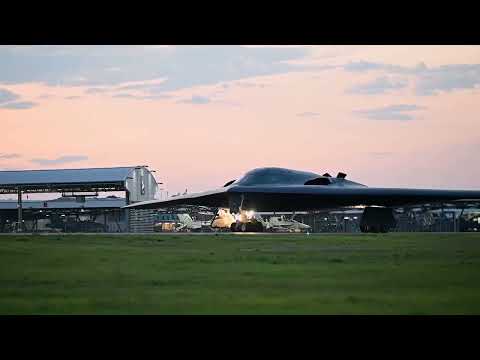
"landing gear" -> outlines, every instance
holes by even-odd
[[[231,224],[230,229],[233,232],[263,232],[264,230],[262,223],[261,223],[257,221],[253,222],[236,222]]]
[[[387,233],[389,229],[388,228],[386,225],[362,225],[360,227],[361,232],[366,233]]]
[[[242,193],[239,203],[234,203],[230,204],[230,213],[232,214],[236,213],[235,217],[236,221],[230,224],[230,230],[233,232],[264,232],[264,227],[261,218],[260,219],[255,216],[255,211],[242,209],[244,197]]]
[[[375,207],[366,207],[362,215],[362,218],[360,224],[360,230],[365,233],[387,233],[388,231],[396,226],[396,221],[393,215],[393,209],[389,208]]]

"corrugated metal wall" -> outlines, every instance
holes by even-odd
[[[129,222],[130,232],[144,233],[148,233],[153,232],[154,218],[155,210],[147,209],[129,209]]]
[[[129,191],[130,195],[129,199],[130,203],[143,201],[150,200],[154,199],[158,186],[156,181],[153,175],[148,169],[144,168],[136,168],[129,176],[126,181],[126,186]]]

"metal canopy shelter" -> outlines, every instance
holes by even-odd
[[[19,188],[25,193],[71,192],[108,191],[125,191],[125,181],[129,175],[136,167],[125,167],[103,168],[49,170],[0,171],[0,194],[12,194],[17,193]]]
[[[93,192],[126,191],[126,181],[129,176],[134,170],[145,166],[133,166],[129,167],[94,168],[76,169],[31,170],[0,171],[0,194],[18,194],[18,199],[17,203],[18,211],[18,223],[22,225],[22,193],[64,193],[69,192],[73,193],[78,192],[82,193]]]

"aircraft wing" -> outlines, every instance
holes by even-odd
[[[447,190],[425,189],[387,188],[357,187],[335,187],[308,185],[295,185],[291,186],[257,186],[253,187],[243,186],[232,187],[229,192],[244,193],[247,201],[243,204],[247,207],[261,211],[296,211],[335,207],[363,205],[390,206],[400,206],[453,201],[480,201],[480,191],[470,190]]]
[[[233,186],[210,191],[173,197],[167,200],[154,200],[136,203],[126,206],[126,208],[151,209],[181,205],[196,205],[212,207],[229,207],[229,199],[235,199],[238,204],[240,196],[244,196],[243,208],[259,211],[298,211],[362,205],[367,206],[400,206],[459,201],[480,201],[480,191],[468,190],[409,189],[403,188],[385,188],[333,186],[299,185],[275,186]]]
[[[172,197],[166,200],[154,200],[139,202],[125,206],[124,208],[153,209],[182,205],[195,205],[211,207],[228,207],[228,196],[226,192],[227,188],[221,188],[216,190],[182,195]]]

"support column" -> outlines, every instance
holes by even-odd
[[[18,188],[18,192],[17,190],[18,196],[17,206],[18,210],[18,218],[17,231],[19,232],[23,231],[23,226],[22,201],[22,192],[21,188]]]
[[[106,234],[107,230],[107,213],[105,209],[103,213],[104,217],[104,231]]]
[[[442,202],[441,207],[441,223],[440,232],[443,232],[444,228],[444,223],[445,219],[444,214],[444,205]]]
[[[457,226],[457,230],[455,231],[460,232],[462,231],[461,225],[462,225],[463,214],[465,209],[465,204],[463,204],[461,212],[458,217],[457,222],[458,222]]]
[[[130,227],[130,210],[128,209],[121,209],[121,211],[123,211],[125,215],[126,231],[127,232],[131,232]],[[126,205],[129,205],[130,203],[130,193],[127,189],[125,193]]]

